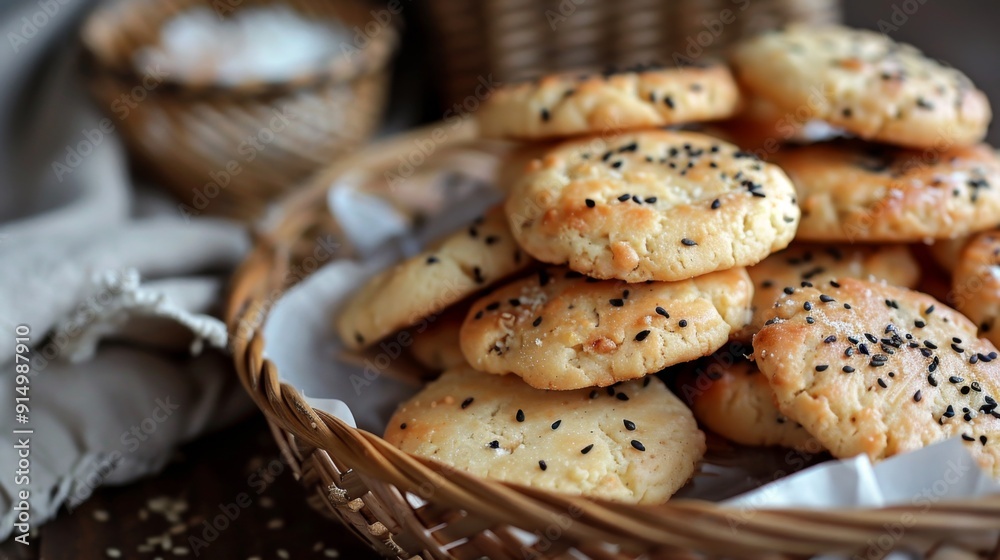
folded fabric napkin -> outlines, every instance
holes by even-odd
[[[0,268],[0,436],[0,541],[14,533],[21,491],[29,491],[31,528],[56,515],[62,505],[73,508],[101,485],[125,483],[163,468],[177,445],[247,414],[253,407],[238,384],[226,354],[226,326],[215,317],[226,277],[250,246],[243,226],[220,220],[184,218],[173,203],[135,187],[128,176],[124,148],[116,130],[99,133],[104,115],[89,99],[78,77],[75,27],[92,2],[44,2],[13,0],[0,7],[0,27],[10,46],[0,52]],[[29,370],[27,423],[20,423],[14,410],[16,391],[15,353],[28,357]],[[19,449],[30,448],[27,479],[16,477]],[[14,338],[27,330],[28,350],[17,348]]]

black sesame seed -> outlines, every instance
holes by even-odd
[[[684,328],[688,325],[688,324],[687,320],[683,319],[678,322],[679,327]]]
[[[611,165],[611,167],[617,169],[621,167],[623,165],[623,161],[621,160],[620,160],[613,162]]]
[[[547,469],[547,465],[545,461],[544,460],[540,460],[538,463],[539,467],[542,471],[545,471]]]
[[[652,204],[658,201],[657,197],[646,197],[643,201],[649,204]]]
[[[810,311],[812,308],[812,304],[808,301],[803,304],[803,309],[807,311]]]
[[[618,393],[615,395],[618,400],[624,401],[628,401],[629,399],[628,395],[624,393]]]
[[[534,327],[538,327],[541,323],[542,321],[542,317],[540,316],[534,320],[532,324]]]
[[[483,315],[483,311],[481,310],[475,314],[474,319],[477,320],[481,319]]]
[[[721,207],[721,202],[719,199],[715,199],[711,204],[711,209],[715,210]]]
[[[401,430],[405,430],[407,428],[407,424],[405,422],[400,424],[400,428]]]
[[[949,382],[955,384],[961,383],[965,380],[961,377],[957,376],[953,376],[949,377]]]
[[[981,435],[979,439],[981,443],[981,444],[985,446],[988,440],[986,435]]]
[[[928,348],[933,350],[938,348],[935,344],[929,341],[924,341],[924,346]]]
[[[882,378],[878,378],[877,382],[881,388],[887,388],[887,386],[885,382]]]
[[[606,391],[609,396],[614,396],[615,394],[615,390],[614,386],[609,386],[605,388]]]
[[[847,303],[844,303],[843,307],[848,310],[852,309],[851,305]]]
[[[963,386],[960,390],[961,394],[963,395],[967,395],[970,393],[971,389],[967,386]]]
[[[824,343],[828,343],[826,344],[832,343],[836,341],[836,336],[834,335],[830,335],[824,339]]]
[[[955,414],[954,409],[952,405],[948,405],[947,409],[943,415],[944,417],[949,418],[954,417]]]
[[[469,397],[462,402],[461,406],[462,410],[467,408],[471,405],[474,400],[474,398],[473,397]]]
[[[924,313],[929,315],[929,314],[933,313],[935,309],[935,305],[930,305],[925,311]]]
[[[916,402],[920,402],[922,399],[922,393],[919,389],[914,393],[913,400]]]
[[[359,332],[355,332],[355,339],[357,343],[362,344],[363,344],[365,339],[364,338]]]
[[[822,372],[827,370],[829,366],[826,364],[822,364],[815,366],[815,370],[818,372]]]
[[[552,430],[556,430],[561,424],[561,419],[556,421],[551,424],[551,428]]]
[[[627,193],[620,195],[617,199],[622,202],[623,202],[627,201],[631,199],[631,195]]]
[[[655,308],[655,312],[659,315],[663,316],[664,318],[668,318],[670,317],[668,312],[662,307],[657,307]]]
[[[794,288],[790,287],[785,287],[783,290],[783,292],[787,295],[792,295],[794,292]]]
[[[489,311],[493,311],[499,309],[501,303],[497,302],[493,302],[489,304],[488,304],[485,309]]]
[[[597,390],[592,390],[589,395],[589,398],[592,399],[596,398],[599,394]]]
[[[664,102],[670,109],[674,109],[675,107],[674,101],[672,100],[671,96],[665,96],[664,98]]]
[[[589,199],[585,199],[585,203],[588,208],[593,208],[596,206],[596,202],[594,200],[587,198]]]
[[[936,379],[932,375],[928,375],[927,380],[929,384],[933,387],[937,387],[938,384]]]
[[[489,442],[488,446],[493,449],[498,449],[499,447],[499,442],[496,440],[492,440],[494,441]]]
[[[815,323],[815,319],[813,317],[809,316],[807,316],[806,319],[805,319],[808,324],[813,324]]]
[[[819,298],[821,302],[827,303],[835,301],[836,300],[832,297],[828,295],[822,294]]]
[[[433,264],[439,262],[438,258],[434,256],[428,256],[426,260],[426,264]]]
[[[540,116],[542,120],[546,122],[550,120],[550,114],[548,110],[544,108],[540,110]]]
[[[525,416],[523,410],[519,409],[518,410],[515,417],[518,423],[519,422],[524,422],[525,418]]]
[[[845,366],[842,368],[845,373],[851,373],[855,372],[855,368],[854,368],[850,366]]]
[[[641,451],[645,451],[645,448],[643,444],[637,440],[631,440],[631,446],[637,450]]]
[[[635,424],[631,421],[624,418],[623,423],[626,429],[630,431],[634,431],[636,428]]]
[[[521,303],[519,299],[515,298],[511,298],[508,302],[511,306],[516,307],[520,306]]]
[[[624,300],[620,298],[614,298],[609,300],[609,302],[612,306],[617,307],[622,307],[624,304]]]
[[[640,342],[645,340],[651,332],[648,330],[644,330],[642,331],[641,331],[635,335],[635,340]]]
[[[586,454],[590,452],[594,446],[594,444],[590,444],[580,450],[582,454]]]
[[[683,238],[681,241],[682,244],[686,246],[696,246],[697,242],[687,238]]]
[[[915,319],[914,324],[916,328],[923,328],[927,325],[924,321],[920,320],[916,320]]]

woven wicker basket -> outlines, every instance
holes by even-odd
[[[266,416],[288,462],[312,494],[311,504],[337,519],[384,556],[403,558],[564,558],[571,547],[582,557],[609,559],[696,557],[690,551],[733,557],[799,558],[826,551],[861,552],[862,557],[880,557],[893,548],[916,546],[923,549],[940,540],[983,538],[1000,528],[1000,495],[959,502],[923,503],[871,510],[730,509],[703,501],[675,500],[661,506],[633,506],[552,493],[478,478],[397,450],[378,436],[351,427],[324,412],[313,409],[293,386],[280,382],[276,365],[263,357],[264,341],[261,327],[270,307],[287,287],[292,263],[300,263],[318,233],[334,231],[324,204],[327,189],[337,177],[361,169],[380,177],[414,149],[418,140],[435,136],[435,126],[378,143],[358,152],[350,163],[340,163],[316,176],[313,185],[291,196],[257,233],[256,246],[235,277],[226,311],[236,369],[245,388]],[[467,125],[438,145],[434,157],[447,157],[450,150],[468,147],[473,133]],[[524,549],[513,527],[541,536],[540,543]],[[422,497],[427,504],[415,508],[405,497],[407,493]],[[994,558],[1000,553],[1000,544],[989,542]]]
[[[794,21],[821,23],[839,19],[839,0],[429,0],[425,12],[426,25],[433,37],[432,45],[437,49],[435,64],[446,107],[459,103],[474,92],[482,79],[490,76],[496,84],[530,79],[554,71],[575,69],[594,70],[654,62],[671,63],[677,55],[693,59],[718,54],[741,38]]]
[[[119,0],[98,8],[83,25],[82,37],[87,53],[85,66],[91,91],[124,136],[132,152],[157,180],[172,189],[184,207],[180,210],[187,215],[218,214],[247,219],[258,216],[267,204],[342,154],[365,142],[379,123],[388,87],[388,63],[399,37],[393,21],[374,29],[368,8],[358,0],[334,2],[315,0]],[[223,18],[253,5],[284,4],[312,19],[340,22],[347,29],[369,25],[364,41],[351,31],[353,41],[343,53],[338,52],[323,69],[278,82],[251,81],[225,86],[215,85],[210,76],[201,82],[183,81],[135,69],[132,56],[139,48],[158,43],[162,25],[173,15],[196,6],[207,6]],[[256,145],[246,143],[256,136]]]

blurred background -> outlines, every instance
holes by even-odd
[[[933,0],[424,0],[352,1],[334,0],[131,0],[107,2],[80,0],[6,0],[0,7],[6,45],[0,46],[0,261],[14,245],[57,230],[61,236],[86,240],[95,223],[127,225],[152,217],[187,223],[213,217],[226,218],[238,233],[316,173],[372,141],[426,122],[468,118],[496,86],[558,70],[595,70],[658,61],[668,64],[713,56],[740,37],[797,20],[845,23],[884,32],[962,70],[994,101],[1000,98],[1000,78],[994,57],[1000,46],[1000,3]],[[246,401],[234,403],[225,418],[199,422],[155,447],[156,458],[113,487],[102,487],[71,508],[54,504],[55,521],[35,524],[33,545],[0,544],[0,558],[162,558],[198,553],[209,558],[366,558],[372,556],[347,530],[307,508],[305,493],[281,462],[267,426]],[[213,268],[213,295],[197,310],[215,316],[227,276],[246,248],[241,245]],[[250,501],[230,523],[238,529],[205,535],[204,523],[249,489]],[[15,310],[0,307],[0,324],[16,324]],[[1,289],[37,279],[29,274],[10,278]],[[171,364],[187,371],[189,364],[170,347]],[[211,545],[202,551],[192,550],[192,535]],[[231,382],[219,381],[220,393],[241,391]],[[227,366],[215,366],[220,380],[233,377]],[[162,244],[169,233],[149,238],[150,247]],[[118,251],[106,240],[85,243]],[[100,403],[82,403],[80,410],[99,408]],[[46,291],[33,304],[45,306]],[[1000,140],[995,126],[988,141]]]

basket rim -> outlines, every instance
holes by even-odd
[[[144,24],[151,18],[157,32],[176,13],[209,3],[198,0],[119,0],[100,4],[87,15],[79,31],[79,37],[83,47],[83,71],[89,75],[104,74],[116,80],[130,84],[141,83],[149,74],[134,66],[132,56],[138,48],[155,43],[158,37],[144,32]],[[186,97],[267,97],[287,94],[291,91],[320,88],[328,85],[349,82],[360,77],[383,71],[389,63],[399,44],[400,39],[401,15],[387,25],[381,25],[375,35],[366,35],[369,42],[360,48],[352,43],[350,56],[343,50],[330,58],[327,64],[279,81],[248,79],[232,84],[223,84],[210,79],[195,81],[166,76],[150,94]],[[237,3],[233,10],[248,6],[280,4],[302,13],[302,4],[324,12],[324,20],[342,22],[345,28],[360,29],[368,23],[366,5],[357,1],[331,2],[324,0],[300,0],[296,2],[281,2],[277,0],[255,0]],[[140,42],[125,49],[118,49],[115,39],[126,34],[145,35]]]
[[[283,199],[256,227],[254,247],[232,278],[225,308],[235,369],[249,395],[277,430],[341,458],[368,477],[379,479],[405,493],[419,494],[422,483],[437,487],[435,502],[483,517],[490,525],[544,530],[554,517],[569,511],[582,512],[562,535],[574,542],[592,542],[597,538],[620,545],[624,551],[698,550],[744,557],[766,553],[812,554],[863,547],[906,514],[914,521],[896,544],[924,542],[929,532],[941,535],[968,534],[991,535],[1000,524],[1000,494],[987,494],[970,499],[907,504],[869,508],[828,508],[779,507],[753,510],[695,499],[675,499],[660,505],[635,505],[557,493],[474,476],[446,465],[398,450],[378,435],[352,427],[328,413],[312,408],[293,385],[279,381],[277,366],[263,356],[264,340],[262,329],[271,305],[289,288],[282,282],[283,260],[290,254],[290,243],[303,229],[301,214],[322,205],[329,183],[349,170],[395,160],[393,155],[416,139],[425,137],[444,123],[436,123],[370,144],[317,174],[307,187]],[[454,147],[475,138],[474,123],[467,123],[460,133],[448,138],[439,148]]]

